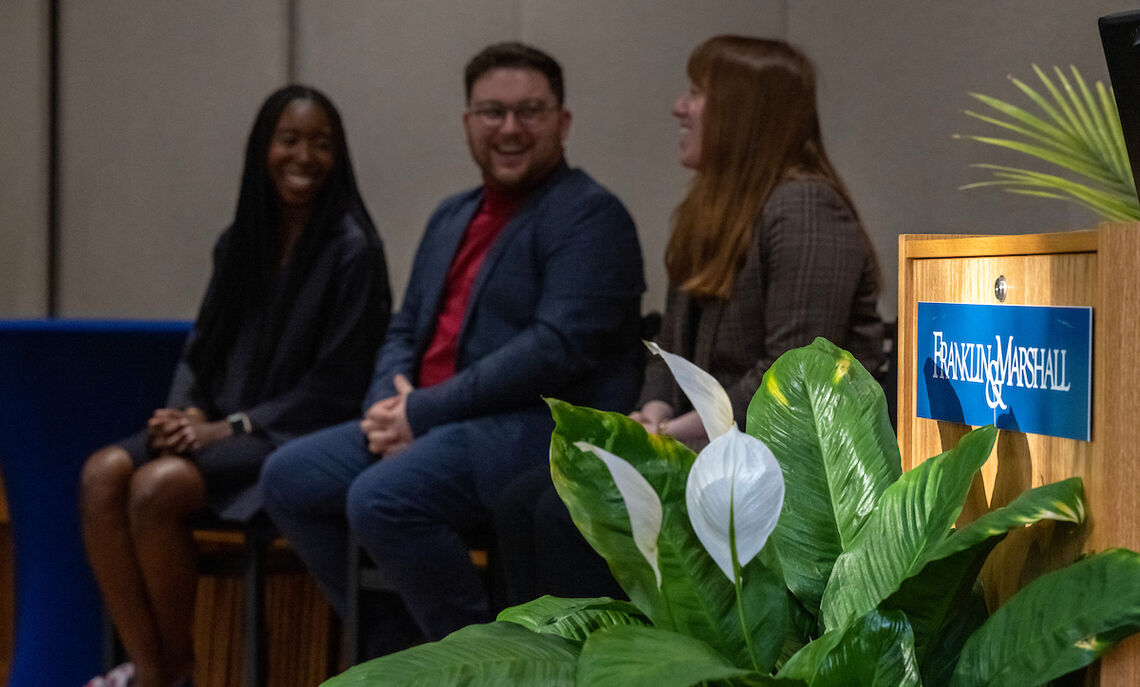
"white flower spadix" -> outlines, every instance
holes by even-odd
[[[691,524],[697,536],[715,562],[729,580],[735,580],[733,559],[742,567],[760,552],[776,525],[784,501],[784,482],[779,464],[764,442],[739,431],[732,419],[731,403],[726,392],[713,377],[682,357],[662,351],[656,345],[647,343],[651,351],[662,356],[676,380],[700,417],[710,442],[699,454],[690,471],[686,487],[686,503]]]

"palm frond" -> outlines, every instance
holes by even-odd
[[[1127,179],[1131,185],[1133,178],[1126,147],[1122,144],[1124,140],[1122,126],[1114,97],[1109,89],[1102,83],[1098,81],[1095,85],[1100,109],[1104,114],[1106,121],[1106,132],[1110,145],[1114,165],[1122,179]]]
[[[979,136],[963,136],[965,138],[1031,155],[1068,171],[1085,177],[1092,181],[1109,186],[1115,186],[1119,179],[1107,168],[1099,158],[1080,157],[1075,151],[1067,150],[1059,152],[1011,139],[996,138]]]
[[[986,113],[965,110],[965,114],[985,124],[1006,130],[1008,137],[980,135],[959,135],[955,137],[1014,151],[1047,163],[1056,174],[1000,165],[976,164],[971,166],[992,171],[993,179],[963,185],[962,189],[996,186],[1017,194],[1075,202],[1105,219],[1116,220],[1140,220],[1140,209],[1117,110],[1111,91],[1098,81],[1090,88],[1075,66],[1070,66],[1071,76],[1054,66],[1052,77],[1036,65],[1032,66],[1043,88],[1039,90],[1012,76],[1009,81],[1036,107],[1033,111],[991,96],[975,93],[969,94],[994,112]]]
[[[1120,178],[1120,171],[1116,166],[1116,160],[1109,127],[1107,121],[1105,112],[1098,107],[1098,102],[1092,95],[1087,85],[1078,72],[1074,70],[1073,77],[1078,91],[1074,93],[1070,90],[1075,101],[1080,104],[1089,128],[1093,133],[1091,144],[1101,158],[1105,160],[1116,174]],[[1067,80],[1063,83],[1068,84]]]
[[[976,112],[972,110],[965,110],[964,113],[979,120],[1014,132],[1026,138],[1037,142],[1045,146],[1061,151],[1067,151],[1072,150],[1072,146],[1063,132],[1056,130],[1060,136],[1052,136],[1027,127],[1018,125],[1001,119]],[[955,138],[962,138],[962,135],[955,135]]]
[[[978,188],[988,186],[1005,186],[1007,191],[1018,194],[1060,199],[1075,202],[1099,214],[1106,219],[1117,221],[1127,221],[1135,217],[1131,213],[1136,200],[1118,191],[1093,188],[1058,176],[1003,166],[978,164],[972,167],[990,169],[993,173],[994,179],[965,185],[963,189]]]

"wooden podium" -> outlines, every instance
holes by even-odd
[[[1081,527],[1045,524],[1012,534],[993,552],[982,575],[991,609],[1038,575],[1072,561],[1079,553],[1117,547],[1140,550],[1140,224],[1105,223],[1095,230],[1065,233],[1004,236],[902,235],[899,241],[899,372],[898,433],[904,471],[953,446],[970,427],[916,417],[917,366],[916,353],[917,302],[997,304],[993,285],[1004,274],[1008,287],[1005,304],[1093,307],[1092,440],[1088,442],[1016,432],[1002,432],[980,480],[976,481],[962,518],[967,522],[994,506],[1004,505],[1028,488],[1079,475],[1084,481],[1088,521]],[[1086,684],[1107,687],[1140,686],[1140,638],[1133,637],[1118,646],[1086,673]]]

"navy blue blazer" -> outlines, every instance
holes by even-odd
[[[641,251],[633,221],[620,201],[585,173],[563,165],[533,191],[490,248],[475,279],[458,340],[456,375],[442,384],[414,390],[407,399],[407,417],[416,437],[441,424],[540,407],[544,396],[605,409],[628,411],[636,400],[640,382],[639,355],[640,298],[645,289]],[[481,187],[445,199],[431,217],[416,254],[402,305],[391,321],[363,407],[395,394],[393,376],[400,372],[416,383],[419,361],[434,332],[446,275],[466,228],[483,200]]]

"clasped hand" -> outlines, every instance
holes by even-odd
[[[406,398],[415,389],[404,375],[398,373],[393,380],[397,395],[377,401],[365,413],[360,425],[368,444],[368,448],[371,453],[388,457],[394,455],[411,443],[414,437],[406,413]]]
[[[170,408],[161,408],[156,410],[147,423],[148,441],[152,449],[161,454],[186,455],[191,452],[232,434],[227,421],[209,422],[203,412],[197,408],[189,408],[185,410]]]
[[[674,416],[672,407],[668,404],[662,401],[656,400],[651,400],[644,405],[641,409],[630,413],[630,418],[640,423],[650,434],[658,434],[661,423],[667,420],[671,420]]]

